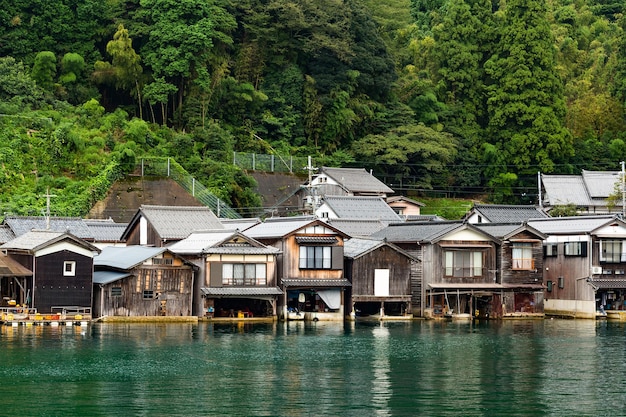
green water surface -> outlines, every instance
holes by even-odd
[[[517,320],[474,323],[433,321],[365,323],[185,324],[95,324],[88,327],[1,327],[0,332],[0,416],[502,416],[587,416],[626,415],[626,327],[620,323],[561,320]]]

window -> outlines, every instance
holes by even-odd
[[[556,257],[558,254],[558,245],[555,243],[548,243],[543,247],[544,251],[544,257]]]
[[[299,252],[300,258],[299,267],[302,269],[331,269],[331,246],[300,246]]]
[[[120,287],[112,287],[110,291],[111,298],[112,297],[118,297],[122,296],[122,288]]]
[[[512,269],[517,270],[529,270],[534,268],[534,260],[532,256],[532,243],[514,243],[512,249]]]
[[[64,262],[63,271],[63,275],[66,276],[75,276],[76,266],[76,262],[74,261],[66,261]]]
[[[482,271],[483,261],[483,252],[477,251],[445,251],[445,276],[462,277],[479,277],[483,275]]]
[[[259,286],[267,284],[266,271],[266,264],[261,263],[257,264],[251,263],[239,263],[235,264],[222,264],[222,284],[227,286],[231,285],[240,286]]]
[[[626,262],[626,245],[623,245],[623,241],[619,240],[602,240],[599,242],[600,248],[600,262],[615,263]]]
[[[553,281],[547,281],[547,290],[548,292],[552,292],[553,286]]]
[[[560,288],[564,288],[564,277],[560,276],[559,278],[558,276],[558,287]]]
[[[565,242],[564,247],[564,252],[565,256],[574,256],[587,257],[587,246],[586,242]]]
[[[173,265],[173,258],[153,258],[152,262],[154,266],[155,265]]]
[[[143,298],[144,300],[153,299],[154,297],[154,291],[152,290],[144,290],[143,293]]]

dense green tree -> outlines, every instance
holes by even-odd
[[[500,40],[492,56],[485,64],[485,71],[492,81],[488,88],[488,110],[489,114],[488,139],[497,149],[498,166],[507,166],[510,171],[529,174],[536,171],[553,172],[556,164],[572,154],[571,134],[561,125],[565,115],[562,84],[555,70],[555,53],[552,35],[546,16],[546,4],[541,0],[509,0],[507,4]]]
[[[47,90],[52,90],[57,71],[57,59],[54,53],[50,51],[42,51],[37,54],[31,74],[32,79],[41,87]]]
[[[15,106],[14,111],[23,111],[23,104],[35,104],[43,97],[43,93],[40,87],[38,87],[22,63],[17,61],[11,57],[2,57],[0,60],[0,103],[0,107],[11,104]],[[0,113],[12,112],[5,107]]]
[[[381,134],[366,136],[352,143],[352,151],[357,161],[364,161],[374,166],[376,171],[392,175],[399,182],[402,178],[405,183],[411,182],[416,187],[428,189],[432,188],[434,184],[433,179],[445,173],[447,169],[447,165],[453,161],[456,155],[458,143],[457,139],[447,133],[439,132],[421,125],[405,125],[390,130]]]

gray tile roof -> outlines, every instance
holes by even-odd
[[[230,219],[220,218],[221,223],[223,224],[224,228],[231,230],[237,230],[242,231],[247,229],[261,222],[260,218],[250,218],[234,219]]]
[[[397,213],[388,205],[382,197],[356,196],[325,196],[323,199],[324,203],[340,218],[355,219],[380,220],[392,222],[393,221],[399,222],[401,220]]]
[[[418,201],[402,195],[398,196],[395,196],[387,197],[386,201],[389,203],[406,201],[407,202],[421,207],[425,206],[425,204]]]
[[[0,244],[2,244],[14,239],[15,235],[12,231],[8,225],[0,225]]]
[[[398,224],[391,224],[384,229],[369,236],[375,239],[386,239],[390,242],[431,242],[444,235],[464,225],[459,221],[445,221],[443,222],[409,222]]]
[[[104,220],[85,219],[84,222],[91,232],[94,242],[119,242],[123,233],[128,225],[125,223],[115,223],[112,219]]]
[[[344,256],[350,258],[355,258],[363,254],[385,245],[385,242],[379,240],[367,239],[355,238],[351,238],[344,243]]]
[[[600,289],[626,289],[626,279],[593,279],[589,281],[589,282],[596,287]]]
[[[94,266],[99,267],[109,267],[124,270],[128,270],[143,263],[143,262],[164,252],[167,251],[167,248],[148,247],[136,245],[131,246],[121,247],[105,247],[99,255],[94,258]]]
[[[212,296],[233,297],[273,296],[282,295],[283,292],[280,288],[274,287],[208,287],[203,287],[201,290],[203,294]]]
[[[347,219],[327,219],[326,223],[342,231],[349,236],[369,236],[374,233],[381,230],[386,227],[389,223],[379,220],[369,220]]]
[[[282,279],[282,283],[287,287],[313,288],[318,287],[348,287],[353,285],[346,279],[309,279],[290,278],[286,279]]]
[[[244,231],[244,234],[256,239],[263,238],[280,238],[298,230],[303,228],[314,221],[315,221],[315,218],[311,216],[300,216],[296,217],[274,218],[267,219],[262,223],[256,225]]]
[[[376,178],[369,172],[362,168],[342,168],[322,167],[320,171],[333,179],[344,187],[349,191],[357,193],[364,192],[389,193],[393,193],[392,189]]]
[[[162,206],[142,205],[129,224],[129,228],[133,226],[139,220],[140,216],[144,216],[162,239],[179,240],[185,238],[194,231],[200,230],[219,229],[224,229],[224,227],[218,218],[208,207],[186,206]],[[124,237],[129,231],[128,227],[122,236]]]
[[[565,217],[542,219],[532,219],[528,221],[528,225],[538,230],[543,233],[550,235],[591,233],[596,229],[616,219],[616,215],[600,215],[596,216],[581,216]]]
[[[175,253],[184,254],[219,253],[220,254],[263,254],[263,255],[280,253],[278,249],[273,247],[269,247],[260,243],[238,231],[230,230],[213,230],[211,231],[200,231],[194,232],[186,238],[169,246],[168,249]]]
[[[6,249],[23,250],[31,252],[35,252],[50,245],[63,240],[69,240],[77,245],[98,253],[100,250],[86,241],[69,234],[60,232],[49,231],[43,230],[45,231],[32,231],[25,233],[6,243],[0,246],[0,249]]]
[[[540,239],[544,239],[548,236],[531,226],[524,223],[510,223],[506,224],[498,223],[483,223],[481,224],[473,224],[476,228],[496,238],[501,239],[509,238],[513,235],[521,232],[525,230],[536,235]]]
[[[549,217],[547,213],[535,206],[523,205],[499,205],[475,204],[473,210],[477,212],[487,220],[494,223],[506,223],[523,222],[533,218],[545,218]]]
[[[66,232],[85,240],[92,240],[93,236],[91,231],[85,223],[82,218],[64,217],[50,217],[50,225],[49,230],[64,233]],[[16,236],[20,236],[32,230],[46,230],[47,226],[47,222],[46,217],[40,216],[7,216],[3,222],[8,225]]]
[[[577,206],[594,206],[605,207],[607,204],[607,197],[615,192],[615,186],[620,180],[620,171],[589,171],[583,170],[581,175],[548,175],[542,174],[541,178],[543,187],[546,193],[545,200],[547,205],[553,206],[558,205],[573,204]],[[621,201],[617,201],[616,204],[621,207]]]

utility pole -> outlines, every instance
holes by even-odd
[[[45,197],[46,197],[46,210],[45,214],[46,220],[46,230],[50,230],[50,215],[51,197],[56,197],[56,195],[51,195],[48,187],[47,190]]]
[[[305,168],[308,172],[307,193],[307,204],[309,204],[312,212],[314,215],[317,204],[315,197],[317,196],[313,196],[313,189],[315,188],[312,184],[312,179],[313,171],[318,169],[312,166],[312,160],[311,156],[308,156],[308,162]]]
[[[622,218],[623,220],[625,216],[626,218],[626,184],[623,183],[626,181],[625,177],[626,173],[626,169],[624,169],[624,161],[622,161],[622,212]]]

